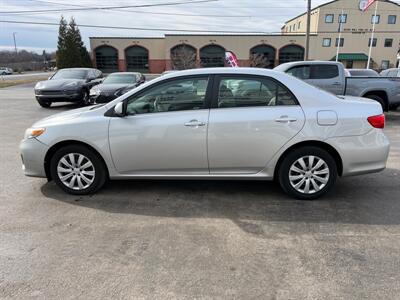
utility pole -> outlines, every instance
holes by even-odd
[[[306,38],[306,43],[305,56],[305,60],[308,61],[309,59],[310,40],[310,36],[311,18],[311,0],[307,0],[307,21]]]
[[[16,37],[17,32],[13,32],[13,36],[14,42],[15,53],[17,54],[17,50]]]

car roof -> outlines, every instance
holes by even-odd
[[[282,74],[279,72],[268,69],[256,68],[251,68],[241,67],[237,68],[227,67],[220,67],[218,68],[203,68],[195,69],[183,70],[176,72],[172,72],[164,75],[163,78],[171,78],[187,76],[196,75],[202,75],[223,74],[230,74],[253,75],[259,75],[278,74]]]

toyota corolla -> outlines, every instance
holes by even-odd
[[[41,120],[28,129],[20,146],[24,172],[28,176],[43,177],[55,181],[60,188],[69,193],[82,195],[97,192],[108,179],[184,179],[277,180],[286,193],[298,199],[315,199],[327,193],[335,183],[338,176],[349,176],[381,171],[385,168],[389,150],[389,142],[383,131],[385,120],[381,106],[373,100],[350,97],[339,97],[323,91],[284,73],[254,68],[216,68],[181,71],[165,75],[140,86],[109,103],[65,112]]]

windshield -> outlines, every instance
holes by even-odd
[[[132,84],[137,82],[137,76],[134,74],[118,74],[112,75],[111,73],[103,82],[103,83],[108,84]]]
[[[61,69],[63,70],[59,70],[51,79],[85,79],[87,76],[87,70],[68,69]]]

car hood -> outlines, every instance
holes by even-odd
[[[56,79],[52,80],[40,81],[36,87],[37,87],[40,89],[61,89],[65,87],[69,84],[73,82],[75,82],[79,84],[77,85],[82,85],[85,81],[86,80],[76,79]]]
[[[105,83],[96,86],[96,88],[102,92],[114,92],[120,89],[127,88],[133,88],[137,85],[133,84],[103,84]]]
[[[55,114],[40,120],[33,125],[32,127],[43,127],[54,124],[67,121],[70,120],[75,119],[84,115],[89,112],[99,109],[103,107],[103,105],[95,105],[93,106],[89,106],[81,108],[71,110],[60,113]]]

